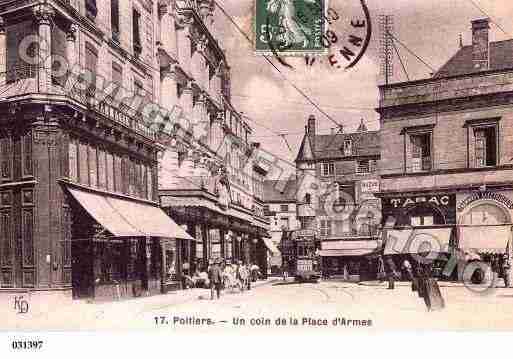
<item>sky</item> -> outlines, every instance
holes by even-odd
[[[325,56],[312,67],[304,66],[304,58],[286,58],[287,62],[294,66],[294,70],[287,69],[274,60],[284,75],[281,75],[259,55],[254,54],[252,46],[220,10],[216,8],[215,19],[217,35],[221,46],[226,52],[228,63],[231,68],[232,92],[232,101],[236,109],[244,114],[253,130],[252,141],[261,143],[264,148],[287,161],[294,161],[302,139],[307,118],[312,114],[317,118],[317,133],[329,134],[337,125],[318,111],[285,80],[284,76],[307,94],[326,113],[339,124],[343,124],[345,132],[355,131],[362,118],[370,130],[379,130],[379,117],[375,110],[379,99],[378,85],[384,82],[380,72],[380,61],[379,44],[380,34],[378,20],[378,15],[394,15],[393,34],[398,40],[426,62],[432,69],[423,64],[397,42],[397,49],[411,80],[429,78],[434,69],[440,68],[458,50],[461,34],[464,45],[471,45],[471,20],[486,17],[482,10],[491,18],[490,42],[513,38],[513,4],[506,0],[367,0],[373,28],[371,42],[363,57],[356,66],[349,70],[335,69],[329,66]],[[252,26],[254,1],[267,0],[216,0],[247,35],[253,36]],[[334,25],[334,30],[344,34],[348,17],[361,15],[360,0],[330,0],[330,6],[342,14],[341,21]],[[402,82],[407,80],[396,54],[394,61],[394,76],[390,82]],[[283,139],[278,134],[285,134],[290,150]]]

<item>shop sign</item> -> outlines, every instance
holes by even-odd
[[[360,182],[361,192],[364,193],[375,193],[379,192],[380,188],[380,185],[379,180],[363,180]]]
[[[499,193],[485,191],[481,192],[476,192],[472,194],[466,198],[457,206],[457,211],[461,211],[467,207],[467,206],[476,201],[485,199],[492,200],[496,201],[503,204],[509,209],[513,210],[513,201],[504,195]]]
[[[395,208],[405,207],[421,203],[429,203],[435,205],[439,207],[444,206],[449,206],[450,202],[450,195],[444,195],[440,196],[436,195],[434,196],[422,196],[399,198],[394,198],[390,199],[391,205]]]
[[[301,230],[297,230],[292,233],[292,237],[294,240],[301,239],[306,237],[308,240],[308,237],[315,237],[315,230],[308,229],[305,229]]]

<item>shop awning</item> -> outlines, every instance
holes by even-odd
[[[463,250],[472,251],[470,250],[476,251],[496,253],[505,253],[511,234],[510,225],[506,226],[465,226],[459,227],[459,248]]]
[[[399,230],[387,230],[386,235],[384,253],[385,255],[400,254],[408,254],[432,252],[439,253],[449,251],[449,243],[451,236],[452,228],[428,228],[424,229],[420,228],[415,229]]]
[[[379,241],[375,240],[359,241],[352,241],[343,240],[339,241],[325,241],[321,243],[321,249],[319,252],[320,256],[325,257],[355,256],[367,255],[375,252],[379,249],[380,245]]]
[[[67,188],[72,195],[87,212],[101,225],[116,237],[151,237],[174,238],[190,240],[196,240],[188,234],[170,218],[159,208],[149,204],[137,202],[72,188]]]
[[[268,250],[274,255],[279,255],[281,254],[278,248],[276,247],[271,238],[263,237],[262,239]]]

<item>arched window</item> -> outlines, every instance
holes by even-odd
[[[310,204],[311,202],[311,194],[307,193],[305,195],[305,199],[304,201],[305,203]]]

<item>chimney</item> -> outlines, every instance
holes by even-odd
[[[473,66],[475,70],[489,70],[489,21],[488,17],[483,19],[472,20],[472,45],[473,47],[472,52]]]
[[[314,115],[310,115],[308,119],[307,125],[308,131],[308,137],[309,135],[311,145],[313,150],[315,151],[315,146],[316,126],[316,120]]]

